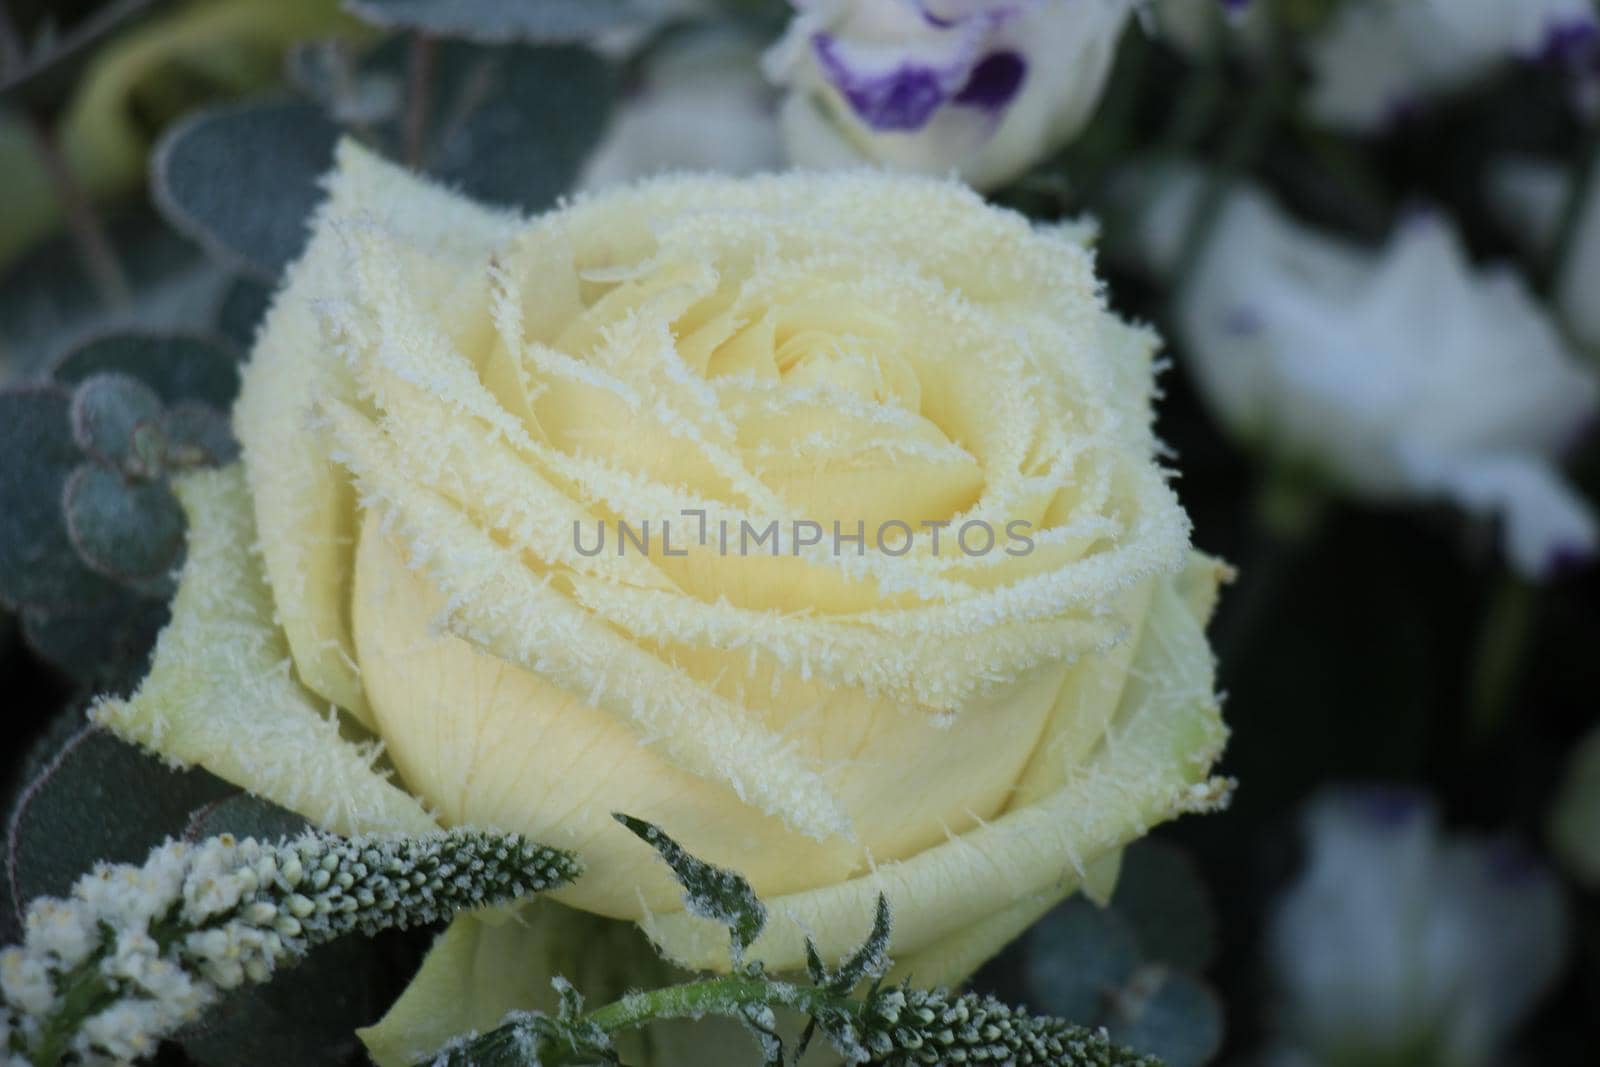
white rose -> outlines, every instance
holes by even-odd
[[[1470,511],[1503,519],[1505,552],[1519,571],[1536,576],[1596,550],[1597,528],[1590,506],[1563,480],[1556,462],[1595,414],[1600,388],[1592,371],[1575,360],[1551,319],[1514,273],[1474,269],[1449,226],[1434,215],[1411,218],[1379,253],[1351,246],[1291,221],[1261,191],[1246,187],[1232,194],[1178,307],[1178,327],[1191,368],[1209,404],[1235,432],[1290,460],[1309,462],[1353,492],[1377,498],[1445,497]],[[1199,176],[1187,173],[1168,182],[1144,218],[1142,241],[1147,257],[1168,267],[1198,191]]]
[[[1310,56],[1316,78],[1309,105],[1315,117],[1334,126],[1365,131],[1375,130],[1432,95],[1457,89],[1487,74],[1504,61],[1558,54],[1594,41],[1600,26],[1591,0],[1355,0],[1342,6],[1324,34],[1313,43]]]
[[[1088,122],[1103,88],[1133,0],[797,0],[797,13],[787,31],[765,58],[768,76],[788,92],[782,115],[784,134],[792,161],[807,166],[845,166],[869,162],[920,173],[942,175],[955,172],[979,189],[1001,185],[1071,140]]]

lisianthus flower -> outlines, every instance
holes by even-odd
[[[792,161],[808,166],[844,166],[869,162],[920,173],[943,175],[955,172],[978,188],[991,188],[1010,180],[1078,135],[1091,117],[1109,73],[1119,36],[1134,5],[1130,0],[799,0],[788,31],[766,56],[766,73],[788,93],[783,107],[784,134]]]
[[[1343,1064],[1404,1062],[1449,1067],[1472,1067],[1499,1062],[1505,1040],[1558,974],[1565,956],[1568,918],[1559,882],[1529,854],[1509,841],[1445,834],[1432,804],[1420,793],[1383,789],[1330,790],[1313,801],[1304,815],[1308,854],[1304,870],[1279,901],[1269,929],[1269,967],[1278,1015],[1277,1063],[1333,1067]]]
[[[1470,512],[1499,518],[1505,555],[1520,572],[1536,578],[1594,555],[1598,529],[1590,503],[1565,481],[1558,467],[1563,452],[1581,438],[1600,403],[1600,385],[1593,370],[1576,358],[1552,317],[1513,270],[1474,267],[1449,223],[1438,214],[1418,213],[1401,224],[1381,251],[1357,247],[1293,221],[1261,190],[1245,185],[1228,196],[1207,246],[1179,294],[1178,324],[1187,364],[1214,412],[1235,434],[1281,460],[1313,467],[1349,492],[1378,499],[1448,499]],[[1200,175],[1180,172],[1163,181],[1138,230],[1144,256],[1156,269],[1171,268],[1199,192]]]
[[[1316,79],[1309,104],[1314,115],[1328,124],[1359,131],[1376,131],[1397,117],[1424,105],[1431,97],[1463,87],[1512,59],[1535,60],[1593,46],[1600,34],[1600,18],[1590,0],[1352,0],[1340,6],[1328,28],[1312,43],[1310,56]]]

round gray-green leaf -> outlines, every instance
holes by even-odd
[[[237,457],[240,448],[233,436],[227,415],[216,409],[196,402],[183,402],[168,409],[163,415],[161,427],[167,446],[167,461],[175,467],[227,464]]]
[[[230,406],[239,389],[239,352],[224,340],[203,335],[120,332],[99,336],[63,353],[51,372],[57,382],[78,386],[97,374],[120,373],[136,378],[152,388],[166,406],[193,400],[223,410]]]
[[[1168,1067],[1201,1067],[1215,1057],[1221,1046],[1223,1034],[1223,1014],[1219,1000],[1207,985],[1185,973],[1157,965],[1141,968],[1123,990],[1114,997],[1103,1022],[1113,1040],[1145,1054],[1156,1056]]]
[[[27,609],[21,615],[23,639],[35,653],[89,691],[124,695],[131,691],[148,672],[150,653],[161,630],[170,617],[166,600],[152,599],[127,588],[97,599],[90,606],[55,612]]]
[[[92,604],[118,592],[118,586],[89,567],[74,548],[64,516],[62,500],[65,482],[83,457],[71,434],[70,393],[60,386],[45,384],[0,389],[0,489],[0,601],[14,608],[36,608],[53,611]]]
[[[1129,847],[1125,854],[1112,906],[1127,921],[1137,936],[1143,961],[1164,963],[1197,972],[1207,968],[1216,950],[1216,919],[1208,890],[1191,857],[1181,847],[1158,838],[1146,838]]]
[[[77,879],[99,862],[135,862],[168,837],[182,836],[193,812],[237,792],[236,788],[202,770],[174,771],[159,760],[101,730],[83,727],[71,733],[57,732],[53,742],[33,754],[28,785],[16,801],[7,824],[6,862],[0,868],[8,877],[8,897],[18,912],[34,897],[65,895]]]
[[[177,565],[184,545],[185,518],[180,503],[165,482],[132,480],[109,468],[84,463],[69,477],[62,500],[72,543],[84,560],[96,571],[125,582],[154,583],[166,578]]]
[[[272,100],[206,109],[185,120],[164,136],[151,160],[151,186],[158,206],[174,226],[198,242],[216,258],[268,281],[299,255],[307,238],[307,220],[321,198],[318,178],[329,169],[340,130],[316,105],[296,100]]]
[[[81,449],[102,463],[152,476],[159,468],[160,456],[158,424],[164,412],[161,399],[150,386],[126,374],[109,371],[91,376],[74,390],[71,411],[72,434]]]
[[[422,31],[439,36],[485,43],[582,41],[591,39],[601,32],[663,16],[667,6],[659,0],[498,0],[345,0],[344,7],[365,21],[381,27]]]
[[[1099,907],[1078,895],[1051,910],[1030,932],[1027,945],[1026,970],[1029,1003],[1044,1012],[1084,1025],[1098,1025],[1110,997],[1128,981],[1140,963],[1136,936],[1116,912]]]

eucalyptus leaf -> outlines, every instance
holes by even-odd
[[[185,517],[177,498],[164,481],[139,481],[99,465],[81,464],[68,479],[62,500],[72,544],[88,564],[101,573],[125,582],[153,583],[170,575],[181,558],[184,543]]]
[[[213,256],[268,281],[297,256],[306,242],[308,219],[321,197],[318,179],[330,166],[340,130],[315,104],[292,100],[270,100],[218,107],[198,112],[165,134],[151,159],[151,187],[158,206],[174,226],[194,239]]]
[[[420,146],[419,168],[475,198],[531,212],[544,210],[571,189],[584,163],[605,132],[615,89],[607,64],[595,53],[576,46],[484,46],[462,41],[431,42],[427,94],[423,94],[425,135]],[[364,71],[403,79],[411,76],[412,42],[395,38],[374,51],[363,65]],[[388,153],[396,159],[408,156],[406,123],[396,120],[377,131]]]
[[[228,284],[219,303],[215,326],[219,335],[239,351],[247,353],[253,347],[255,334],[271,302],[273,292],[272,288],[252,278],[240,276]]]
[[[203,465],[214,466],[231,462],[238,456],[239,446],[233,435],[226,411],[195,402],[180,402],[165,411],[161,416],[160,427],[167,449],[165,457],[169,464],[179,468]]]
[[[1140,964],[1137,936],[1113,910],[1102,909],[1080,896],[1073,896],[1046,915],[1030,932],[1026,956],[1026,973],[1030,1003],[1041,1011],[1084,1025],[1097,1025],[1108,1001],[1129,979]]]
[[[249,985],[231,995],[197,1026],[176,1036],[188,1058],[205,1067],[341,1067],[366,1061],[355,1031],[379,1016],[396,993],[396,957],[411,956],[392,938],[346,938],[315,948],[299,965],[276,975],[267,985]]]
[[[742,875],[707,863],[693,856],[653,824],[622,813],[614,813],[614,818],[655,850],[670,867],[683,888],[686,909],[692,914],[720,922],[730,929],[736,962],[760,933],[766,922],[766,910],[749,883]]]
[[[1167,1067],[1201,1067],[1215,1057],[1221,1046],[1223,1034],[1223,1015],[1220,1001],[1207,985],[1187,974],[1160,966],[1143,967],[1114,999],[1103,1021],[1112,1039],[1135,1050],[1158,1057]]]
[[[162,400],[151,387],[124,373],[108,372],[91,376],[74,389],[71,410],[72,433],[79,447],[101,463],[125,468],[146,465],[151,457],[143,455],[137,445],[142,437],[141,428],[157,425],[163,416]]]
[[[661,16],[667,8],[658,0],[345,0],[343,7],[369,23],[385,28],[415,30],[446,37],[485,43],[578,41],[591,39],[598,33]]]
[[[185,833],[190,839],[200,839],[227,833],[239,838],[251,837],[265,841],[294,837],[312,828],[312,824],[302,816],[249,793],[237,792],[192,812]]]
[[[193,812],[237,792],[236,788],[202,770],[177,771],[98,728],[86,727],[70,735],[34,761],[39,769],[14,803],[7,826],[5,871],[16,910],[37,896],[61,896],[98,862],[142,862],[149,850],[170,837],[182,836]]]
[[[1112,908],[1129,923],[1138,940],[1142,960],[1167,964],[1193,971],[1205,970],[1214,956],[1217,942],[1216,919],[1207,888],[1193,861],[1181,847],[1157,838],[1146,838],[1126,850]]]
[[[37,655],[67,675],[85,690],[126,694],[147,674],[151,649],[170,616],[166,601],[141,595],[130,590],[116,590],[87,607],[50,612],[26,608],[21,616],[23,638]]]
[[[131,304],[107,307],[100,298],[76,248],[66,236],[48,239],[0,272],[0,363],[8,363],[17,375],[43,374],[63,350],[114,330],[175,331],[210,329],[227,278],[190,242],[165,224],[152,208],[113,215],[105,220],[106,236],[134,294]]]
[[[123,373],[146,383],[168,406],[184,401],[197,401],[222,410],[229,408],[239,389],[239,352],[220,338],[189,334],[119,332],[93,338],[61,354],[51,371],[56,381],[75,386],[100,373]]]
[[[0,503],[0,602],[19,608],[36,608],[53,611],[87,605],[118,593],[117,585],[93,571],[80,557],[71,540],[62,505],[64,486],[82,456],[71,434],[69,392],[60,386],[41,384],[0,389]]]

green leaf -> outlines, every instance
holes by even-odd
[[[1221,1046],[1223,1034],[1223,1013],[1217,996],[1202,982],[1182,972],[1159,966],[1142,967],[1113,999],[1103,1021],[1110,1038],[1134,1050],[1159,1057],[1166,1067],[1200,1067],[1215,1057]]]
[[[1128,922],[1137,937],[1142,961],[1166,963],[1186,970],[1203,971],[1210,963],[1216,951],[1216,919],[1207,888],[1191,858],[1181,847],[1159,839],[1147,838],[1130,847],[1125,854],[1112,908]]]
[[[230,407],[239,387],[239,353],[221,339],[197,335],[119,332],[95,338],[62,353],[52,369],[52,376],[62,384],[76,385],[99,373],[123,373],[149,385],[167,406],[186,401],[196,401],[224,411]]]
[[[162,414],[160,426],[167,450],[165,458],[170,465],[180,467],[225,465],[238,457],[239,447],[233,435],[227,415],[212,407],[196,402],[180,402]]]
[[[159,470],[161,442],[151,437],[159,438],[159,424],[163,414],[161,398],[145,383],[118,371],[92,375],[74,390],[70,415],[74,439],[82,450],[101,463],[150,476]]]
[[[19,375],[43,374],[64,349],[112,331],[179,331],[211,328],[227,278],[187,240],[168,227],[152,209],[142,208],[105,219],[108,239],[133,291],[132,303],[114,308],[103,304],[72,240],[63,236],[46,240],[0,273],[0,360],[9,360]]]
[[[150,849],[170,837],[182,836],[193,812],[237,792],[235,787],[201,770],[176,771],[98,728],[83,727],[36,754],[29,782],[13,804],[7,826],[5,871],[17,921],[23,904],[39,896],[61,896],[99,861],[141,863]]]
[[[842,994],[849,993],[864,980],[881,978],[886,974],[891,964],[888,953],[892,927],[891,909],[886,895],[880,893],[877,900],[873,927],[862,945],[829,976],[824,984],[829,988]],[[815,955],[808,942],[808,963]]]
[[[1051,911],[1031,931],[1027,945],[1026,972],[1031,1004],[1050,1014],[1083,1025],[1097,1025],[1108,999],[1128,981],[1140,962],[1136,935],[1117,914],[1077,895]]]
[[[314,827],[304,817],[249,793],[235,793],[192,812],[184,835],[192,839],[201,839],[227,833],[239,838],[252,837],[266,842],[295,837]]]
[[[164,135],[151,160],[151,187],[157,204],[170,222],[220,260],[268,281],[299,255],[307,237],[307,221],[322,195],[317,181],[330,166],[340,131],[315,104],[277,99],[201,110]]]
[[[468,0],[345,0],[344,7],[367,22],[384,28],[417,30],[447,38],[456,38],[484,43],[577,41],[590,39],[600,32],[658,17],[666,13],[666,5],[657,0]]]
[[[766,922],[766,910],[747,880],[737,873],[711,865],[691,855],[655,825],[622,813],[614,813],[613,817],[656,851],[665,860],[684,889],[684,904],[690,913],[722,923],[729,928],[733,944],[733,955],[736,963],[741,959],[744,951],[759,935]]]
[[[273,291],[271,287],[248,277],[237,277],[227,286],[218,309],[216,327],[219,334],[241,352],[249,352],[253,347],[256,332],[271,302]]]
[[[151,649],[170,616],[166,601],[142,596],[130,590],[118,590],[83,608],[52,612],[27,608],[21,616],[23,638],[36,654],[90,691],[120,694],[129,693],[147,673]]]
[[[404,983],[397,980],[418,955],[403,937],[387,935],[376,938],[344,938],[313,949],[301,963],[276,975],[268,984],[247,986],[227,998],[197,1026],[174,1036],[190,1059],[204,1067],[340,1067],[365,1061],[355,1031],[382,1013]]]
[[[51,611],[89,605],[118,593],[118,585],[94,571],[80,558],[70,538],[62,506],[63,492],[69,475],[82,458],[71,433],[69,392],[58,386],[43,384],[0,389],[0,517],[0,601],[16,608],[35,608]]]
[[[460,41],[443,41],[432,44],[430,91],[426,96],[427,133],[421,146],[420,169],[478,199],[531,212],[545,210],[570,189],[605,130],[614,93],[613,77],[602,58],[587,49],[569,46],[482,46]],[[404,79],[410,66],[409,41],[395,38],[376,50],[362,68]],[[398,120],[380,130],[390,156],[404,158],[405,132]]]
[[[171,574],[180,560],[184,544],[185,518],[179,501],[164,481],[141,481],[128,478],[112,469],[84,463],[68,479],[62,500],[73,545],[93,569],[124,582],[137,583],[152,593],[172,587]]]

